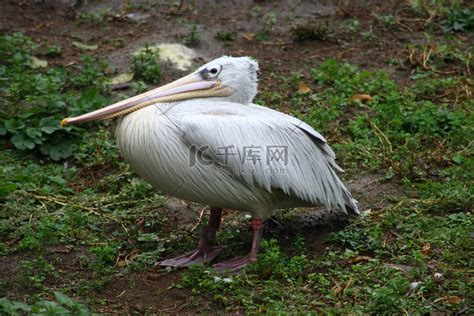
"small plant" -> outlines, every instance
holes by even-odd
[[[77,302],[68,296],[58,291],[54,291],[55,301],[42,300],[30,305],[22,302],[10,300],[6,298],[0,298],[0,312],[4,313],[7,315],[25,315],[29,314],[38,315],[89,315],[89,310],[85,305]]]
[[[216,39],[227,43],[233,41],[236,35],[236,33],[235,32],[225,31],[220,31],[222,30],[218,31],[217,32],[215,36]]]
[[[133,81],[131,86],[134,94],[139,94],[144,92],[148,89],[148,85],[143,81],[139,80],[137,81]]]
[[[354,34],[358,32],[360,25],[359,21],[357,19],[353,18],[354,19],[350,19],[347,23],[346,26],[348,30],[351,34]]]
[[[273,29],[275,25],[277,20],[277,16],[275,12],[271,12],[266,14],[263,16],[263,25],[261,30],[257,33],[256,38],[257,40],[262,41],[268,40],[270,38],[270,34]]]
[[[258,17],[260,14],[262,10],[262,9],[259,5],[255,5],[251,7],[250,11],[250,15],[253,17]]]
[[[382,23],[385,27],[390,28],[394,27],[397,23],[397,20],[395,16],[391,15],[376,15],[376,18],[378,22]]]
[[[375,39],[376,37],[376,36],[373,32],[369,31],[365,32],[362,32],[361,34],[363,38],[367,41],[371,41]]]
[[[474,9],[458,6],[460,7],[455,7],[448,9],[444,15],[444,18],[442,22],[444,32],[454,32],[452,31],[461,32],[466,32],[474,28]]]
[[[79,24],[100,25],[107,21],[111,15],[111,14],[110,10],[106,9],[91,13],[89,12],[81,12],[77,14],[76,19]]]
[[[189,27],[188,33],[184,38],[184,43],[188,46],[196,46],[199,44],[201,35],[199,32],[198,27],[196,24],[194,24]]]
[[[312,40],[326,40],[328,33],[328,24],[307,22],[305,23],[296,25],[291,28],[291,32],[293,39],[297,41]]]
[[[132,56],[132,60],[131,61],[132,65],[132,69],[136,77],[155,84],[158,83],[161,77],[162,73],[161,67],[159,63],[159,51],[157,48],[153,48],[146,44],[144,48],[140,50]]]
[[[0,100],[2,111],[0,115],[0,137],[10,143],[16,148],[23,151],[39,151],[45,156],[55,161],[71,157],[75,145],[83,136],[76,132],[80,129],[76,127],[60,128],[59,121],[66,115],[74,115],[92,110],[104,104],[107,99],[100,94],[107,90],[105,71],[107,65],[94,58],[86,57],[72,70],[61,67],[52,67],[45,70],[41,68],[32,68],[29,64],[38,46],[27,37],[19,33],[8,36],[0,36],[1,79],[4,83],[0,89],[0,93],[6,96]],[[72,89],[86,89],[83,94],[76,93]]]
[[[95,254],[96,258],[92,265],[94,269],[102,273],[106,272],[115,263],[116,259],[116,254],[117,250],[116,247],[106,243],[105,245],[101,246],[92,247],[90,250],[91,253]]]
[[[34,288],[42,290],[45,286],[44,287],[44,283],[47,277],[57,278],[60,274],[55,270],[54,266],[49,263],[42,257],[37,258],[32,260],[25,260],[21,262],[20,267],[20,283],[24,283],[28,285],[32,285]],[[21,278],[27,278],[23,280]]]
[[[54,45],[49,46],[46,48],[45,55],[49,57],[56,57],[61,55],[62,53],[62,46],[58,44],[54,44]]]

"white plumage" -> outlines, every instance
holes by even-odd
[[[322,136],[305,123],[288,115],[254,104],[246,105],[211,99],[196,99],[182,102],[150,106],[124,117],[117,129],[117,142],[122,154],[136,172],[159,190],[185,200],[231,209],[247,211],[262,219],[267,219],[275,209],[295,206],[324,205],[346,211],[346,207],[358,213],[356,203],[335,172],[339,168],[334,161],[335,155]],[[254,150],[254,155],[248,155],[247,149]],[[277,155],[286,153],[287,159]],[[195,149],[207,148],[200,153]],[[270,160],[272,153],[277,156]]]
[[[178,267],[198,263],[211,262],[223,247],[213,247],[223,208],[250,212],[254,218],[252,222],[254,232],[250,254],[219,264],[215,268],[237,270],[256,260],[263,229],[262,222],[270,217],[274,209],[301,206],[321,205],[359,214],[356,202],[336,174],[336,170],[342,171],[335,162],[335,155],[322,136],[307,124],[295,118],[277,111],[251,103],[257,92],[257,62],[247,57],[235,58],[225,56],[208,63],[189,75],[164,86],[104,108],[77,117],[63,119],[61,125],[72,124],[125,115],[118,125],[116,133],[118,146],[123,156],[137,173],[162,192],[183,199],[211,206],[209,222],[202,232],[198,248],[194,251],[175,258],[162,261],[161,265]],[[170,99],[173,103],[157,103]]]

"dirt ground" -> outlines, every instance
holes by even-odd
[[[99,49],[93,53],[106,57],[113,68],[111,72],[121,73],[129,68],[127,56],[145,43],[181,42],[188,31],[188,24],[198,24],[201,35],[200,44],[194,48],[198,54],[194,61],[196,66],[224,54],[236,56],[248,55],[254,57],[259,61],[261,69],[260,91],[269,91],[281,84],[278,76],[288,76],[296,69],[308,76],[311,65],[329,58],[334,58],[354,64],[366,69],[385,68],[393,79],[403,84],[411,70],[388,65],[389,60],[406,56],[406,43],[419,43],[424,38],[419,30],[424,26],[424,20],[410,16],[403,1],[225,1],[182,1],[182,6],[170,5],[165,1],[161,4],[139,6],[126,12],[147,16],[139,22],[129,20],[122,12],[125,1],[114,0],[94,1],[41,0],[37,1],[2,0],[0,4],[0,33],[22,32],[43,44],[60,44],[63,48],[62,55],[53,60],[53,64],[71,65],[78,61],[81,53],[70,44],[75,40],[85,43],[99,44]],[[179,279],[180,271],[169,272],[155,269],[125,275],[110,281],[104,289],[96,293],[98,299],[105,299],[110,303],[96,308],[102,312],[112,311],[118,308],[130,313],[156,312],[176,314],[193,311],[189,309],[190,293],[185,289],[168,288]],[[382,181],[382,174],[364,174],[348,180],[349,187],[359,201],[362,210],[376,210],[388,205],[390,196],[408,195],[396,185]],[[310,20],[327,25],[329,34],[326,40],[293,41],[291,29],[294,25]],[[91,273],[77,269],[79,256],[86,251],[78,247],[73,250],[55,248],[49,250],[48,255],[58,261],[65,278],[69,272],[81,273]],[[113,9],[106,21],[99,26],[78,22],[76,16],[82,12],[95,12],[104,8]],[[269,40],[257,41],[254,36],[262,27],[262,16],[271,11],[279,17]],[[349,35],[343,25],[351,18],[357,18],[361,29],[372,29],[377,37],[375,41]],[[29,255],[19,253],[17,257],[0,258],[0,278],[8,278],[19,267],[14,265]],[[400,17],[398,27],[387,31],[372,26],[376,24],[375,14],[395,14]],[[324,252],[324,238],[332,229],[321,227],[319,237],[308,240],[312,254]],[[237,32],[235,39],[226,44],[214,38],[217,30]],[[185,73],[167,66],[160,84],[171,81]],[[303,221],[310,223],[320,216],[317,209],[309,209],[302,214]],[[175,200],[167,206],[173,212],[186,213],[188,206]],[[197,219],[194,215],[180,224],[194,224]],[[252,9],[257,4],[261,9],[258,15],[252,14]],[[82,5],[71,6],[69,2],[76,2]],[[291,104],[286,104],[287,108],[282,110],[291,110]]]

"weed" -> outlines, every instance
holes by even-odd
[[[256,39],[260,41],[264,41],[269,39],[270,38],[270,34],[274,27],[277,21],[277,17],[276,13],[272,12],[268,13],[263,16],[263,22],[261,30],[256,34]]]
[[[413,151],[420,143],[429,139],[433,141],[448,138],[451,146],[455,146],[460,150],[465,142],[462,138],[473,133],[473,126],[464,126],[460,123],[463,117],[470,114],[461,110],[449,109],[445,106],[439,106],[428,101],[423,101],[420,105],[409,92],[404,96],[388,78],[383,72],[372,73],[363,71],[359,72],[350,65],[340,65],[333,61],[327,61],[311,73],[317,82],[326,86],[326,95],[325,100],[317,96],[311,96],[317,106],[311,107],[307,114],[308,122],[314,122],[316,127],[324,129],[320,122],[337,118],[343,111],[345,106],[350,104],[352,95],[363,93],[371,95],[373,100],[368,104],[371,115],[370,122],[367,116],[359,116],[349,124],[350,132],[354,140],[354,145],[349,144],[347,153],[355,151],[353,146],[365,146],[365,152],[375,150],[380,146],[385,147],[385,158],[377,155],[372,156],[370,160],[374,168],[388,162],[401,178],[407,175],[416,179],[425,174],[432,168],[427,166],[424,170],[417,170],[418,166],[413,165],[422,153]],[[426,151],[424,158],[425,163],[429,161],[436,164],[435,159]],[[398,154],[393,153],[393,145],[398,147]],[[381,130],[381,126],[388,127]],[[416,85],[412,89],[418,89]]]
[[[320,23],[318,24],[310,22],[305,23],[296,25],[291,28],[292,37],[297,41],[312,40],[326,40],[328,33],[328,23],[324,24]]]
[[[55,45],[48,46],[45,51],[45,55],[49,57],[56,57],[61,55],[62,53],[62,46],[58,44],[53,44]]]
[[[286,282],[300,283],[302,282],[303,274],[309,263],[305,255],[296,255],[292,257],[287,257],[282,254],[279,246],[277,240],[273,239],[269,241],[262,241],[262,250],[256,263],[248,268],[249,271],[258,275],[264,279],[273,279],[277,280],[279,279]]]
[[[369,31],[365,32],[362,32],[361,34],[364,39],[364,40],[369,41],[373,41],[376,37],[376,36],[373,32]]]
[[[262,9],[259,5],[253,5],[250,10],[250,15],[254,17],[258,17],[261,13]]]
[[[393,28],[397,23],[397,19],[395,16],[391,15],[376,15],[376,18],[378,22],[382,24],[387,28]]]
[[[454,31],[459,32],[466,32],[474,28],[474,10],[468,7],[464,7],[460,6],[458,7],[453,7],[447,10],[445,14],[442,22],[443,28],[445,32],[450,32]]]
[[[133,55],[131,59],[132,69],[136,77],[155,84],[158,83],[161,77],[162,73],[161,67],[159,63],[159,50],[151,47],[147,44],[145,44],[144,48],[140,50]]]
[[[188,46],[192,46],[190,47],[196,46],[199,44],[201,35],[199,32],[198,27],[196,24],[193,24],[189,26],[188,33],[184,38],[183,42]]]
[[[216,32],[215,38],[219,40],[227,43],[233,41],[236,35],[236,32],[224,31],[221,30]]]
[[[134,95],[139,94],[144,92],[147,91],[148,87],[148,86],[144,81],[138,80],[140,81],[136,81],[132,82],[132,88]]]
[[[99,25],[101,25],[108,20],[111,15],[111,14],[110,10],[99,10],[101,11],[93,12],[79,12],[76,17],[76,21],[80,24]]]
[[[58,160],[70,157],[78,141],[83,137],[77,127],[60,128],[59,122],[65,115],[66,111],[72,115],[89,111],[105,104],[107,99],[101,94],[106,88],[105,65],[90,57],[84,57],[81,64],[76,67],[73,74],[61,67],[56,67],[43,70],[30,68],[29,63],[37,47],[30,39],[20,34],[0,37],[0,57],[2,61],[0,76],[7,84],[0,88],[2,93],[8,96],[0,101],[4,110],[0,116],[0,137],[9,141],[16,148],[20,150],[38,150],[44,155],[54,160]],[[66,92],[66,88],[71,89],[89,88],[80,96],[72,91]]]
[[[17,277],[17,281],[26,286],[30,285],[37,289],[41,290],[45,288],[44,281],[49,277],[55,278],[59,277],[59,273],[55,270],[54,266],[47,262],[42,256],[32,260],[23,260],[20,265],[20,270]]]
[[[360,27],[360,24],[358,20],[354,18],[353,18],[349,20],[346,25],[347,28],[350,33],[353,34],[357,33]]]
[[[0,298],[0,312],[10,315],[25,314],[48,315],[61,315],[65,314],[84,315],[89,315],[89,310],[85,305],[77,302],[68,296],[58,291],[54,291],[55,301],[42,300],[30,305],[22,302],[10,300],[6,298]]]
[[[92,265],[92,267],[101,273],[108,271],[110,266],[114,265],[116,261],[116,256],[117,250],[116,246],[114,246],[106,242],[103,246],[98,246],[90,248],[90,252],[95,255],[95,259]]]

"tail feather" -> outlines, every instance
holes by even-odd
[[[358,201],[354,199],[348,189],[344,187],[344,194],[345,206],[345,210],[348,214],[355,215],[359,215],[361,214],[359,209],[357,205]]]

